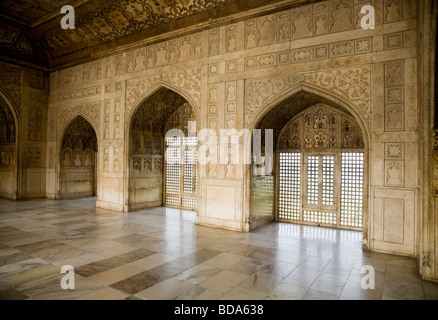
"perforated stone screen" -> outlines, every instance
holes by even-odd
[[[278,159],[277,190],[278,203],[277,210],[277,216],[280,221],[288,221],[299,223],[360,230],[363,226],[364,176],[364,144],[360,129],[354,118],[344,112],[322,104],[318,104],[302,112],[292,119],[281,131],[278,139],[277,148]]]

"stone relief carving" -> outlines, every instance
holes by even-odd
[[[255,20],[248,20],[245,25],[246,29],[245,34],[245,48],[252,48],[256,46],[256,24]]]
[[[234,82],[228,82],[226,86],[226,101],[234,101],[236,98],[236,83]]]
[[[403,160],[404,158],[404,144],[402,143],[386,143],[385,146],[385,158],[391,160]]]
[[[219,72],[219,66],[216,62],[215,64],[211,64],[209,67],[209,74],[212,75],[217,75]]]
[[[331,56],[334,57],[349,55],[355,54],[354,53],[354,42],[352,41],[344,41],[344,42],[332,44],[329,45]]]
[[[267,45],[275,43],[276,39],[276,19],[275,15],[271,15],[269,16],[265,16],[261,18],[258,19],[258,44],[259,46],[263,45]]]
[[[211,30],[209,33],[209,55],[212,56],[219,54],[219,29],[218,28]]]
[[[156,65],[158,66],[162,65],[166,65],[168,62],[168,54],[167,43],[163,44],[160,44],[157,49],[155,53]]]
[[[404,81],[404,67],[403,60],[397,60],[399,61],[394,61],[386,62],[385,65],[385,83],[386,87],[400,86],[403,85]]]
[[[135,59],[134,52],[132,51],[130,52],[128,52],[126,56],[126,72],[129,73],[133,72],[136,66],[135,65]]]
[[[57,97],[59,101],[64,101],[78,98],[95,96],[96,95],[100,95],[102,87],[100,86],[94,86],[92,87],[78,90],[68,93],[61,94]]]
[[[403,33],[401,32],[396,32],[398,33],[386,34],[384,36],[384,40],[385,50],[388,50],[399,49],[403,47]]]
[[[21,111],[21,75],[22,69],[5,63],[0,63],[0,71],[2,75],[0,78],[0,86],[2,90],[6,93],[11,100],[14,105]]]
[[[314,86],[320,87],[325,90],[329,90],[347,99],[356,105],[365,119],[368,119],[370,111],[370,94],[371,90],[370,86],[371,76],[371,71],[369,66],[346,69],[329,70],[321,72],[302,73],[288,76],[284,76],[273,78],[247,80],[245,84],[246,88],[245,113],[246,124],[249,124],[256,112],[270,100],[280,95],[301,83],[308,83]]]
[[[114,167],[113,165],[114,172],[116,172],[120,171],[120,163],[119,159],[115,159],[114,162]]]
[[[146,92],[154,86],[161,83],[166,84],[166,83],[180,89],[192,98],[197,113],[199,114],[200,106],[200,91],[201,93],[200,85],[201,69],[190,69],[181,71],[174,73],[165,74],[155,77],[136,79],[127,81],[126,89],[127,93],[126,106],[126,110],[127,114],[130,114],[136,103],[139,103],[138,99]]]
[[[211,115],[215,115],[217,112],[217,106],[215,105],[210,105],[209,108],[209,114]]]
[[[217,119],[216,117],[212,117],[209,121],[209,129],[216,131],[217,129]]]
[[[193,56],[193,50],[191,40],[190,38],[184,38],[179,41],[179,49],[178,47],[179,53],[179,61],[184,61],[192,58]]]
[[[114,139],[120,138],[122,137],[121,132],[121,115],[120,102],[120,98],[116,98],[118,99],[115,99],[114,116]]]
[[[236,106],[235,102],[227,102],[226,105],[226,113],[236,113]]]
[[[27,137],[29,141],[42,141],[44,137],[43,136],[43,112],[41,107],[31,106],[30,106],[28,110],[29,110],[28,121],[28,128],[27,126],[28,137]]]
[[[245,48],[251,48],[260,45],[264,45],[287,41],[291,39],[302,38],[327,33],[330,19],[330,32],[337,32],[352,29],[351,21],[353,12],[357,13],[363,2],[354,5],[352,0],[334,0],[296,8],[245,21],[244,40]],[[123,54],[107,58],[75,68],[61,71],[58,79],[65,79],[63,85],[71,85],[122,74],[126,65],[126,72],[130,72],[142,70],[146,67],[150,68],[195,58],[203,57],[202,33],[198,33],[180,38],[162,42],[148,47],[134,50],[126,54],[126,61],[123,61]],[[318,59],[327,58],[328,52],[332,56],[342,56],[370,52],[371,48],[371,42],[369,38],[332,44],[330,50],[324,47],[307,48],[287,54],[276,57],[272,55],[261,56],[256,59],[246,59],[245,68],[272,66],[287,63],[293,63]],[[237,50],[237,24],[233,24],[226,27],[224,50],[229,51]],[[217,55],[219,51],[219,28],[208,31],[208,50],[210,55]],[[386,1],[385,8],[390,11],[392,6],[397,6],[398,1]],[[230,62],[226,68],[226,72],[235,72],[233,68],[234,64]],[[102,17],[94,17],[93,21],[101,21]],[[288,56],[295,58],[289,60]]]
[[[404,96],[404,64],[403,60],[397,60],[393,61],[389,61],[385,63],[385,131],[403,131],[405,128],[405,119]]]
[[[317,72],[307,74],[307,78],[306,81],[317,86],[325,88],[343,96],[356,105],[366,118],[368,118],[370,110],[370,86],[371,72],[370,67],[365,67],[346,69],[340,69],[335,71]]]
[[[432,267],[432,262],[431,253],[428,251],[423,251],[422,256],[422,266],[431,269]]]
[[[84,167],[94,166],[94,160],[95,152],[97,152],[97,138],[93,128],[90,123],[86,121],[83,117],[79,116],[69,125],[64,134],[62,142],[61,165],[64,167]]]
[[[95,129],[98,130],[100,126],[100,119],[101,101],[97,102],[94,102],[78,104],[59,108],[58,113],[58,132],[60,132],[62,127],[63,129],[69,120],[70,121],[75,115],[84,115],[88,119],[89,119]]]
[[[234,116],[227,116],[226,119],[226,128],[232,130],[230,129],[235,129],[235,120]]]
[[[133,71],[139,71],[145,69],[145,67],[147,64],[147,63],[145,64],[145,49],[138,49],[134,51],[134,55],[135,59],[134,63],[135,67],[134,67]]]
[[[280,77],[270,79],[250,80],[246,81],[246,95],[245,112],[247,124],[248,124],[257,111],[268,101],[284,92],[293,87],[299,83],[305,81],[305,76],[295,75],[290,75],[292,76]]]
[[[320,148],[331,149],[364,149],[364,143],[361,130],[353,117],[341,111],[323,104],[318,104],[305,110],[298,115],[288,124],[284,128],[280,134],[277,148],[282,149]]]
[[[237,25],[235,24],[234,24],[227,26],[226,45],[226,47],[228,52],[236,51],[237,49],[237,43],[236,45],[237,37]]]
[[[218,85],[216,84],[209,86],[209,102],[211,103],[218,102]]]
[[[229,178],[234,178],[235,176],[235,166],[230,162],[232,161],[229,161],[226,167],[226,177]]]
[[[237,71],[237,60],[230,60],[232,61],[227,61],[226,64],[226,73],[232,73]]]
[[[353,0],[331,0],[330,3],[330,13],[331,11],[330,18],[331,22],[330,23],[330,32],[336,32],[345,31],[353,29]]]
[[[400,0],[385,0],[384,3],[384,19],[386,23],[398,21],[402,19],[403,15],[402,1]]]
[[[154,170],[160,172],[162,171],[162,159],[160,158],[155,158],[154,161]]]
[[[388,161],[387,160],[386,165],[385,186],[396,186],[401,187],[403,186],[404,178],[404,162],[402,161]]]
[[[357,39],[333,43],[317,46],[309,47],[280,52],[276,54],[268,54],[245,58],[245,68],[246,70],[258,68],[269,67],[291,63],[298,63],[317,60],[332,57],[351,56],[357,54],[372,52],[372,39],[368,37]]]
[[[298,39],[313,36],[312,19],[312,6],[308,5],[292,10],[292,39]]]
[[[320,14],[316,14],[314,18],[314,29],[315,35],[320,35],[329,33],[328,32],[328,14],[326,13],[318,13]]]
[[[115,56],[115,75],[122,75],[124,73],[123,66],[123,55],[121,54]]]
[[[394,131],[403,131],[405,127],[404,112],[404,105],[402,104],[389,104],[385,105],[385,130],[389,132]]]

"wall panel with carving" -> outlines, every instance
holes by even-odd
[[[415,16],[415,10],[410,10],[415,1],[407,0],[332,0],[314,2],[303,6],[296,4],[266,14],[262,12],[241,20],[212,26],[204,31],[174,33],[171,38],[149,42],[145,41],[101,59],[53,73],[51,107],[58,110],[51,115],[58,123],[58,133],[77,114],[84,115],[96,129],[102,142],[100,168],[108,177],[123,173],[123,167],[129,168],[130,173],[138,176],[152,174],[163,176],[158,160],[163,156],[164,148],[156,155],[156,145],[163,145],[162,133],[163,119],[168,119],[173,114],[167,106],[176,102],[161,89],[157,91],[160,99],[151,98],[160,86],[170,88],[181,94],[191,103],[198,122],[217,132],[221,129],[252,126],[264,112],[299,89],[308,90],[338,104],[351,107],[358,121],[349,123],[341,116],[333,118],[337,129],[308,127],[308,145],[322,149],[338,146],[345,149],[364,148],[363,142],[355,137],[359,124],[374,138],[381,138],[379,159],[381,166],[377,184],[395,189],[408,184],[397,179],[404,171],[409,145],[395,138],[408,127],[409,112],[407,108],[410,94],[406,76],[411,71],[414,54],[403,48],[415,46],[413,23],[405,21]],[[206,168],[207,177],[222,183],[231,183],[242,169],[211,163]],[[361,7],[370,4],[377,7],[377,30],[365,31],[360,29]],[[381,117],[381,126],[387,136],[373,136],[372,120]],[[306,140],[298,141],[291,135],[288,141],[280,142],[292,147],[306,147]],[[127,192],[148,187],[142,182],[126,188]],[[211,147],[210,156],[218,158],[220,153],[216,145]],[[121,153],[129,152],[126,164],[122,153],[116,156],[116,146]],[[123,147],[123,139],[129,139]],[[380,71],[383,77],[375,76]]]

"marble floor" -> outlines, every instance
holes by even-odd
[[[19,202],[0,200],[0,299],[112,299],[164,299],[201,300],[322,299],[438,299],[438,285],[419,279],[415,259],[378,253],[364,252],[361,248],[362,233],[277,223],[272,223],[247,234],[194,225],[195,213],[167,208],[156,208],[130,213],[121,213],[95,208],[95,198],[59,201],[41,200]],[[63,265],[72,265],[75,270],[75,290],[63,290],[60,284],[63,276],[60,272]],[[375,274],[375,290],[361,289],[361,268],[366,265],[374,266]]]

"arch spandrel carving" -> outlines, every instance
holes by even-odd
[[[194,69],[183,70],[179,72],[165,74],[153,77],[136,79],[127,81],[126,90],[126,113],[129,119],[137,106],[146,98],[162,87],[168,88],[182,95],[195,109],[197,114],[200,114],[201,70],[202,69],[198,68]]]
[[[327,93],[331,96],[346,101],[356,109],[356,111],[367,123],[369,119],[371,110],[371,66],[364,66],[355,68],[336,69],[317,72],[301,73],[270,78],[256,79],[247,80],[245,83],[246,90],[245,103],[245,120],[247,127],[251,124],[256,116],[262,109],[268,105],[274,105],[277,100],[282,97],[289,96],[289,93],[300,86],[304,88],[314,88],[318,91]]]
[[[58,110],[58,132],[63,132],[72,121],[78,116],[80,116],[87,120],[93,127],[95,131],[97,136],[99,135],[100,121],[100,113],[102,106],[102,102],[100,101],[93,102],[80,104],[70,106],[60,107]]]

